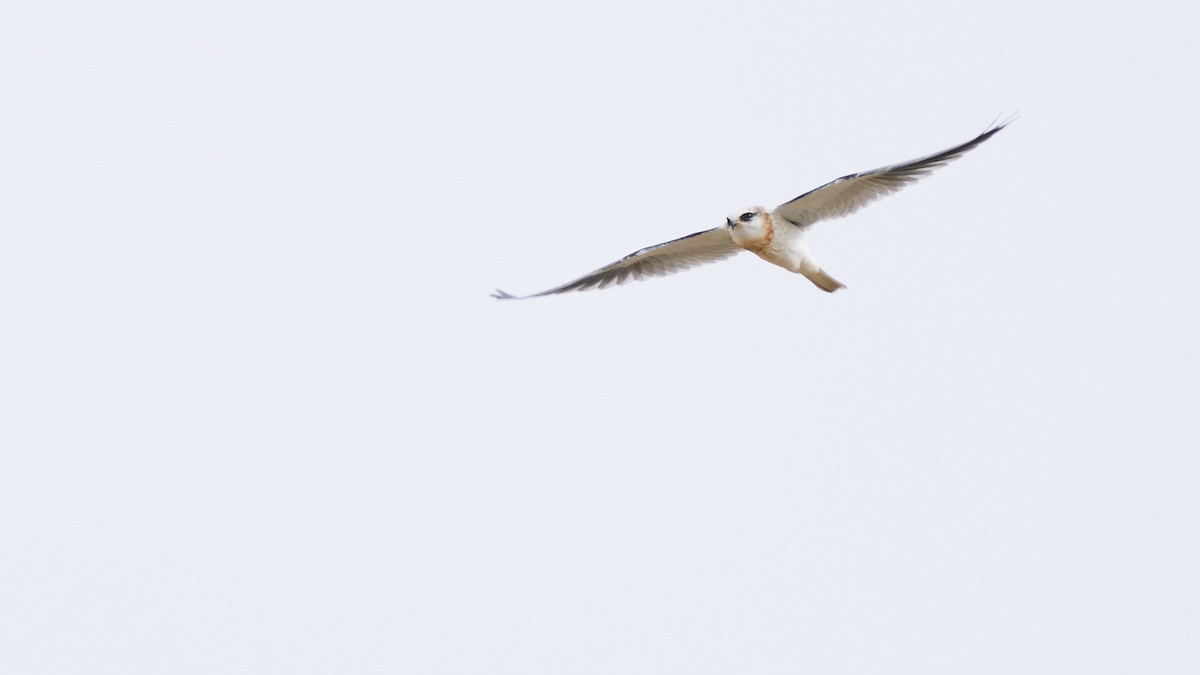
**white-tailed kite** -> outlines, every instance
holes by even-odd
[[[542,292],[519,297],[499,290],[492,296],[501,299],[515,299],[602,288],[648,277],[668,275],[695,266],[724,259],[746,249],[769,262],[804,276],[823,291],[833,292],[845,286],[824,271],[812,255],[804,238],[805,231],[818,221],[846,216],[880,198],[896,192],[983,143],[1006,126],[1007,122],[994,126],[970,141],[938,153],[904,163],[844,176],[799,196],[768,212],[764,207],[751,207],[730,215],[723,226],[644,248],[575,280]]]

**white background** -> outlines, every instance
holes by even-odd
[[[1196,182],[1200,10],[1195,3],[1038,2],[992,3],[560,3],[8,2],[0,21],[0,669],[7,673],[1191,673],[1200,671],[1200,285]],[[905,192],[812,231],[813,251],[847,290],[832,295],[751,256],[616,290],[496,303],[489,291],[534,292],[569,280],[638,248],[716,225],[747,204],[775,205],[837,176],[937,151],[966,140],[1013,111],[1021,118],[980,148]]]

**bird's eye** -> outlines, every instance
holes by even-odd
[[[755,214],[752,212],[747,212],[742,214],[738,219],[743,222],[748,222],[753,219]]]

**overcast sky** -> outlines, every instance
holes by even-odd
[[[1195,213],[1200,10],[1195,2],[894,3],[9,2],[0,13],[0,668],[5,673],[756,673],[1196,673],[1200,668],[1200,225]],[[914,187],[813,231],[810,242],[825,268],[848,287],[834,295],[750,255],[671,277],[595,292],[516,302],[490,300],[494,287],[525,294],[564,282],[641,247],[721,224],[728,213],[756,203],[771,207],[843,174],[913,158],[963,142],[1013,112],[1020,119],[982,146]]]

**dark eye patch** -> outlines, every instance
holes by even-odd
[[[738,219],[743,222],[748,222],[753,219],[755,214],[752,212],[747,212],[742,214]]]

